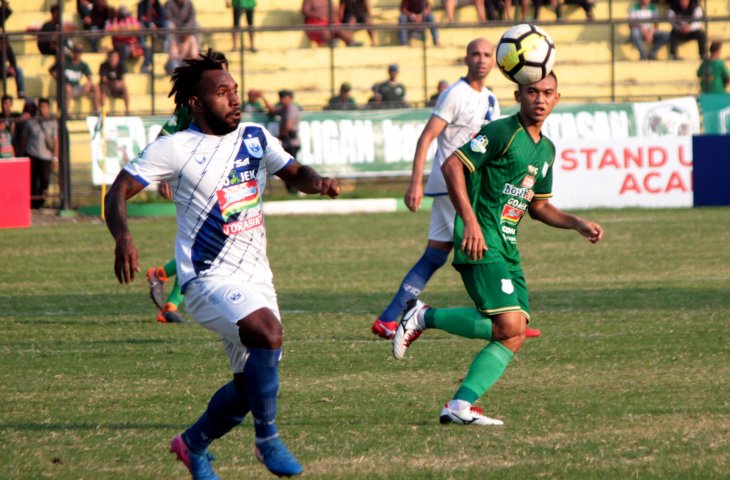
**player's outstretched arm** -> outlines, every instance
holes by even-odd
[[[601,226],[596,223],[562,211],[554,206],[547,200],[533,200],[529,207],[529,212],[531,217],[553,227],[567,229],[574,229],[593,243],[600,241],[603,236],[604,232]]]
[[[115,180],[105,197],[105,215],[106,225],[116,242],[114,271],[119,282],[125,284],[130,283],[134,280],[135,272],[139,272],[139,262],[138,253],[133,241],[131,233],[128,228],[127,219],[127,200],[141,191],[145,187],[126,171],[122,170]]]
[[[423,173],[426,161],[427,152],[434,139],[436,139],[447,125],[446,121],[434,115],[428,121],[417,142],[411,176],[409,186],[404,197],[404,202],[408,209],[414,212],[420,208],[423,197]]]
[[[480,224],[479,224],[468,197],[463,164],[456,155],[451,155],[444,163],[441,168],[444,176],[450,198],[454,206],[457,213],[463,221],[464,225],[464,229],[463,238],[460,247],[470,260],[480,260],[487,249],[487,247]]]
[[[340,193],[340,188],[336,180],[328,177],[321,177],[312,167],[305,166],[294,160],[284,168],[276,172],[276,175],[290,185],[294,186],[298,190],[304,193],[325,195],[335,199]]]

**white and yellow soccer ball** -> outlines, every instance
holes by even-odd
[[[496,62],[500,70],[508,79],[519,84],[525,85],[537,82],[543,79],[552,71],[556,57],[556,52],[554,44],[551,38],[542,28],[529,24],[521,24],[510,28],[502,36],[497,46],[496,55]]]

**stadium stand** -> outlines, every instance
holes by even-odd
[[[361,106],[366,103],[374,83],[381,81],[386,64],[399,63],[401,70],[400,80],[407,86],[407,101],[422,107],[428,99],[433,84],[440,78],[453,79],[463,73],[462,60],[466,43],[477,36],[483,36],[495,42],[510,23],[503,22],[478,25],[475,9],[470,6],[456,10],[455,24],[439,23],[442,47],[434,49],[427,34],[425,41],[413,40],[410,47],[399,47],[397,37],[399,0],[373,0],[373,24],[379,46],[370,48],[366,30],[356,31],[355,40],[365,43],[362,47],[347,48],[340,42],[333,50],[312,46],[301,28],[279,31],[283,27],[291,28],[302,24],[301,0],[270,0],[259,2],[255,14],[257,53],[233,52],[230,30],[232,12],[223,3],[193,0],[203,32],[201,45],[225,52],[229,59],[231,71],[239,81],[242,93],[251,88],[261,89],[269,100],[275,100],[277,91],[285,87],[296,92],[297,102],[306,109],[321,109],[342,82],[352,84],[352,95]],[[698,94],[699,90],[695,72],[699,63],[694,42],[681,45],[679,53],[685,60],[669,61],[667,49],[662,50],[656,62],[640,62],[636,51],[628,40],[629,27],[625,20],[631,0],[597,0],[595,22],[586,22],[585,14],[578,6],[563,7],[563,21],[557,24],[550,8],[543,8],[541,23],[556,43],[558,55],[556,67],[564,102],[586,102],[647,100]],[[56,85],[46,72],[54,60],[38,52],[33,33],[49,18],[48,9],[52,0],[10,1],[13,13],[5,24],[19,62],[25,70],[27,97],[56,97]],[[158,49],[154,55],[154,75],[139,73],[139,64],[130,65],[127,81],[131,114],[169,115],[173,104],[167,97],[171,83],[163,68],[168,55]],[[71,156],[74,168],[89,169],[88,129],[83,118],[93,110],[90,101],[75,101],[68,126],[71,136]],[[709,40],[730,41],[730,1],[707,1],[706,16],[723,20],[706,22]],[[494,69],[487,82],[504,105],[512,104],[514,86]],[[112,47],[108,36],[101,41],[102,52],[84,54],[95,76],[105,56],[102,49]],[[79,23],[73,1],[64,2],[64,23]],[[135,12],[137,1],[109,0],[113,7],[124,5]],[[123,112],[121,100],[111,102],[110,114]],[[440,23],[446,16],[438,1],[435,17]],[[14,79],[7,78],[6,91],[15,92]],[[22,109],[22,100],[15,99],[14,110]],[[244,27],[241,34],[244,47],[248,41]],[[609,18],[617,20],[613,34]],[[724,51],[726,62],[730,57],[730,48]],[[666,22],[661,28],[670,30]]]

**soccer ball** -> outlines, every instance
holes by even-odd
[[[500,70],[508,79],[519,84],[525,85],[537,82],[543,79],[552,71],[556,56],[555,47],[550,37],[542,28],[528,24],[521,24],[510,28],[502,36],[498,44],[496,54],[496,62]]]

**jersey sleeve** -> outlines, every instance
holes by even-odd
[[[491,161],[503,154],[506,147],[504,140],[503,128],[500,128],[499,122],[483,126],[477,134],[468,142],[454,152],[456,156],[460,159],[469,173],[473,173],[486,165]]]
[[[452,94],[453,88],[450,87],[445,93],[439,96],[436,104],[433,110],[432,115],[436,116],[445,121],[447,125],[452,123],[454,119],[457,116],[459,103],[457,100],[458,95]]]
[[[275,137],[265,128],[261,126],[261,129],[265,138],[266,146],[264,153],[265,166],[267,171],[272,174],[286,167],[290,162],[294,161],[293,157],[283,149],[280,141]]]
[[[166,136],[157,139],[150,144],[133,160],[122,168],[145,187],[151,183],[161,181],[168,181],[174,178],[178,169],[174,161],[174,146],[172,136]]]
[[[545,164],[541,167],[538,178],[533,189],[535,199],[547,199],[552,197],[553,168],[555,156],[555,148],[551,141],[549,145],[552,152],[552,156],[549,164]]]

